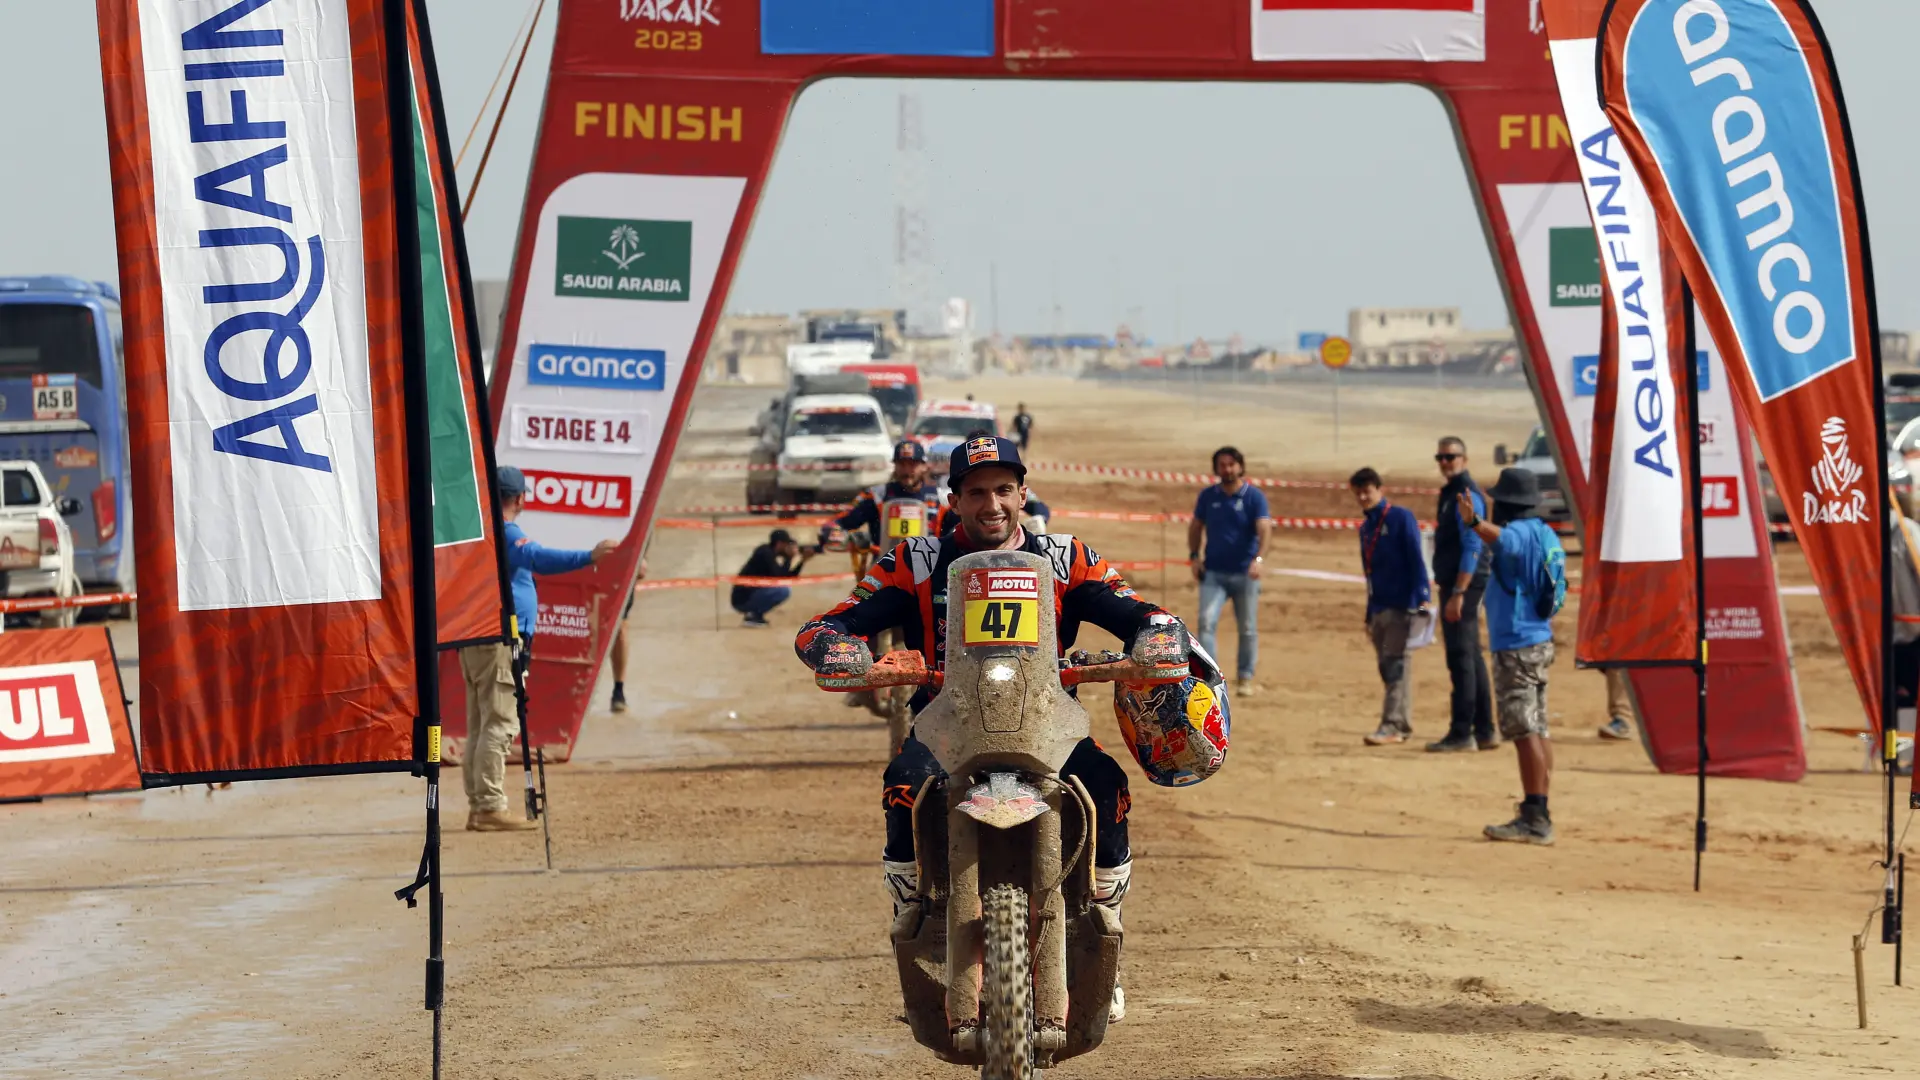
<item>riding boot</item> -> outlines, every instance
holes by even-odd
[[[1121,921],[1121,905],[1130,887],[1131,859],[1115,867],[1095,867],[1092,901],[1111,910],[1117,923]],[[1123,1019],[1125,1014],[1125,1002],[1124,991],[1117,978],[1109,1008],[1109,1023],[1116,1023]]]
[[[918,869],[916,861],[901,862],[883,859],[885,890],[892,904],[893,915],[897,919],[902,912],[916,902],[918,889]]]

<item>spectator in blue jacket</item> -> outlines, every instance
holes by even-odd
[[[1411,734],[1411,686],[1406,649],[1416,616],[1429,612],[1430,589],[1417,518],[1408,508],[1392,505],[1383,494],[1381,477],[1373,468],[1361,468],[1350,479],[1350,488],[1364,515],[1360,528],[1361,555],[1368,588],[1366,623],[1385,690],[1380,726],[1363,740],[1369,745],[1382,746],[1406,742]]]
[[[504,642],[463,647],[459,652],[467,699],[467,738],[462,760],[463,779],[469,807],[468,831],[514,831],[535,828],[535,823],[508,813],[505,789],[505,759],[519,725],[513,673],[514,650]],[[590,551],[547,549],[527,536],[516,520],[524,510],[528,482],[520,469],[503,465],[496,470],[496,486],[505,523],[502,538],[511,575],[510,582],[521,647],[529,648],[537,626],[538,603],[534,576],[563,573],[598,563],[617,548],[617,540],[603,540]]]
[[[1492,501],[1491,521],[1481,518],[1462,497],[1460,509],[1466,526],[1475,530],[1493,549],[1491,580],[1486,596],[1489,644],[1493,654],[1493,688],[1499,707],[1500,734],[1516,748],[1524,798],[1512,822],[1486,826],[1484,833],[1490,840],[1550,845],[1555,839],[1547,802],[1553,761],[1546,701],[1547,686],[1554,655],[1551,620],[1540,616],[1535,592],[1544,586],[1535,569],[1546,564],[1549,550],[1558,550],[1558,542],[1539,514],[1540,496],[1537,477],[1529,470],[1509,467],[1488,494]]]

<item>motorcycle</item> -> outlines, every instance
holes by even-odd
[[[920,882],[915,902],[899,914],[890,931],[908,1020],[916,1040],[946,1062],[980,1067],[983,1080],[1027,1080],[1034,1071],[1091,1051],[1104,1041],[1124,936],[1117,911],[1092,902],[1097,814],[1084,784],[1058,774],[1076,745],[1090,733],[1089,717],[1067,687],[1098,682],[1176,683],[1187,675],[1187,665],[1150,665],[1130,659],[1074,665],[1060,661],[1054,615],[1054,573],[1050,561],[1021,551],[990,551],[962,556],[950,568],[946,592],[949,633],[945,671],[930,671],[918,652],[889,653],[858,677],[816,676],[820,688],[840,692],[925,685],[942,689],[912,726],[945,770],[916,792],[913,815]]]

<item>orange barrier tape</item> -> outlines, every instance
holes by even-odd
[[[1217,475],[1209,474],[1063,462],[1036,461],[1028,463],[1029,471],[1080,474],[1152,481],[1210,485],[1218,481]],[[781,466],[777,464],[724,461],[720,462],[685,462],[674,465],[674,469],[695,472],[758,472],[784,470],[793,472],[824,471],[855,472],[844,465],[797,463]],[[1248,478],[1247,483],[1266,488],[1344,491],[1349,489],[1345,482],[1278,478]],[[1390,493],[1401,494],[1437,493],[1437,487],[1390,486],[1382,489]]]
[[[0,600],[0,613],[12,613],[83,607],[116,605],[137,602],[137,593],[112,593],[108,594],[89,594],[70,598],[48,597],[36,597],[6,600]]]
[[[852,581],[854,576],[850,573],[771,578],[732,576],[696,578],[655,579],[638,582],[635,586],[636,591],[694,588],[712,588],[724,584],[754,587],[763,586],[784,586],[789,587],[822,583],[842,583]]]

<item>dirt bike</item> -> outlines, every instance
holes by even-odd
[[[1067,686],[1112,681],[1175,682],[1187,675],[1187,665],[1155,666],[1128,660],[1064,667],[1058,658],[1053,569],[1048,559],[1015,550],[965,555],[952,564],[946,588],[949,633],[945,671],[929,671],[918,652],[888,654],[858,677],[816,676],[817,685],[834,692],[922,685],[943,688],[912,726],[945,770],[917,791],[913,813],[920,882],[916,899],[894,922],[891,933],[909,1023],[916,1040],[947,1062],[980,1067],[983,1080],[1016,1080],[1098,1047],[1105,1036],[1121,951],[1122,927],[1114,909],[1092,903],[1097,812],[1085,785],[1058,772],[1090,729],[1089,717]]]

